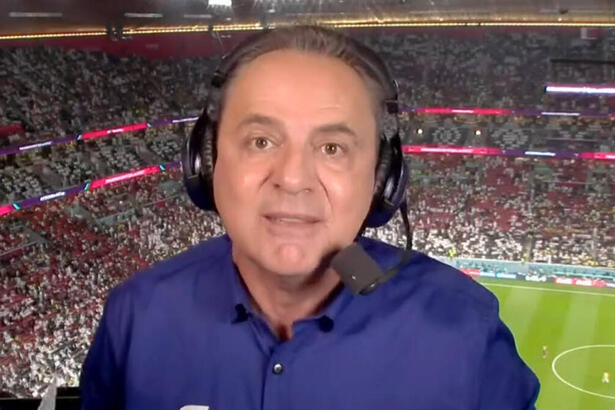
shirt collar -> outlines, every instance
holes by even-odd
[[[237,323],[245,321],[253,313],[251,308],[250,297],[246,288],[232,259],[232,243],[227,234],[224,237],[228,244],[228,251],[226,260],[224,267],[223,278],[226,280],[230,287],[231,293],[231,303],[229,307],[229,321],[233,323]]]
[[[225,266],[224,279],[230,282],[231,294],[231,302],[229,308],[229,321],[233,323],[238,323],[247,320],[250,316],[255,314],[251,306],[251,298],[243,282],[237,269],[232,260],[232,243],[229,237],[225,234],[225,238],[228,243],[228,256]],[[354,300],[358,297],[364,297],[355,295],[345,286],[342,287],[322,311],[314,315],[302,320],[318,319],[320,320],[325,317],[334,322],[345,308]],[[369,254],[374,258],[379,266],[383,269],[388,269],[395,264],[400,252],[383,252],[383,249],[379,249],[379,242],[367,238],[361,237],[358,242],[365,250]]]

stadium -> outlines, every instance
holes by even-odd
[[[0,410],[37,408],[50,383],[58,387],[56,408],[79,408],[79,375],[109,291],[131,275],[226,231],[216,214],[199,210],[190,202],[182,181],[181,150],[207,99],[209,79],[224,54],[249,34],[299,22],[335,27],[369,46],[385,59],[399,86],[399,120],[405,162],[411,172],[406,193],[414,248],[462,271],[494,293],[500,302],[500,315],[515,337],[519,354],[541,380],[537,407],[543,410],[615,409],[615,86],[615,4],[597,0],[580,3],[539,0],[530,5],[512,0],[486,6],[470,1],[377,1],[213,0],[172,2],[131,0],[92,7],[83,2],[1,3],[0,30]],[[399,214],[383,228],[368,229],[365,235],[403,248],[406,241]]]

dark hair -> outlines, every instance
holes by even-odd
[[[297,50],[335,58],[340,60],[355,70],[365,82],[372,96],[378,134],[380,135],[383,125],[383,114],[387,103],[397,99],[396,90],[387,67],[374,51],[348,36],[338,31],[318,26],[308,26],[303,25],[278,28],[260,33],[245,40],[236,47],[234,52],[223,61],[220,70],[222,87],[218,112],[220,116],[224,107],[226,91],[240,68],[266,53],[281,50]]]

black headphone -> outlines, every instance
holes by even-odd
[[[374,192],[370,210],[364,222],[360,232],[366,227],[378,227],[387,223],[399,208],[406,209],[406,201],[405,192],[409,177],[408,169],[404,161],[399,131],[397,83],[392,79],[384,62],[370,49],[349,38],[357,62],[372,78],[376,78],[385,90],[385,109],[383,113],[383,132],[380,136],[379,155],[376,170]],[[213,172],[217,154],[216,145],[217,131],[219,124],[219,111],[223,86],[245,54],[256,44],[264,40],[269,31],[264,31],[243,42],[223,58],[211,81],[211,86],[204,110],[198,119],[190,135],[186,140],[182,154],[183,179],[189,197],[197,207],[204,210],[217,212],[213,194]]]

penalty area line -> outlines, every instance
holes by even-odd
[[[615,298],[615,294],[608,294],[596,292],[579,291],[563,289],[553,289],[541,287],[502,284],[489,283],[479,282],[480,284],[486,287],[494,286],[495,287],[504,287],[520,289],[533,290],[538,290],[550,292],[563,293],[575,294],[590,295],[594,295]]]

